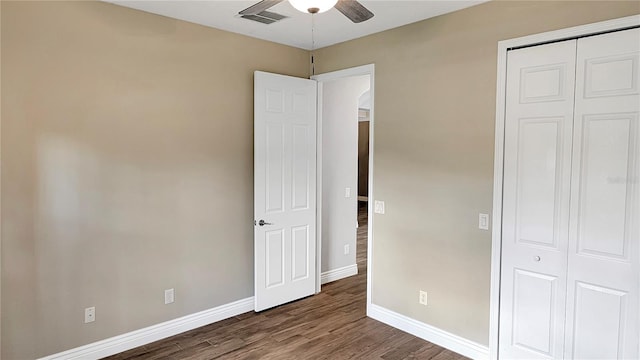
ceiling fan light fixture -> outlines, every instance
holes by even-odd
[[[295,8],[300,11],[306,13],[321,13],[327,11],[335,6],[338,0],[289,0],[290,4]]]

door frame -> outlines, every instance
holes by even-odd
[[[367,244],[367,295],[366,306],[368,315],[371,304],[371,290],[373,242],[373,200],[374,146],[375,90],[375,64],[369,64],[311,76],[311,80],[316,80],[318,85],[317,99],[318,103],[317,108],[317,178],[316,186],[317,190],[317,209],[316,238],[317,250],[316,293],[321,292],[321,259],[322,239],[321,235],[322,227],[322,154],[322,122],[323,82],[357,76],[370,75],[370,87],[371,101],[369,135],[369,163],[368,186],[368,214],[367,235],[368,239]]]
[[[498,353],[500,290],[502,231],[502,215],[504,162],[505,122],[507,54],[508,50],[592,35],[626,29],[640,26],[640,14],[626,17],[553,31],[500,41],[498,43],[496,108],[495,131],[493,206],[491,265],[490,310],[490,328],[489,339],[490,359],[498,359]]]

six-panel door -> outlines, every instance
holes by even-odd
[[[640,129],[638,125],[640,106],[639,86],[640,78],[639,66],[640,28],[578,39],[576,94],[574,118],[573,156],[568,257],[568,270],[565,359],[639,359],[640,260],[639,235],[640,221],[639,180],[638,173],[640,162]]]
[[[314,294],[316,285],[316,81],[260,72],[256,72],[254,80],[254,148],[255,284],[255,310],[259,311]]]
[[[511,51],[508,55],[507,94],[504,171],[502,262],[500,310],[500,357],[507,359],[561,358],[563,353],[564,321],[566,294],[566,278],[571,158],[576,40]]]

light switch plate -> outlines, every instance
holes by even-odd
[[[345,198],[350,198],[351,196],[351,189],[350,187],[346,187],[345,190]]]
[[[164,295],[164,302],[166,304],[164,305],[173,303],[175,300],[175,292],[173,288],[165,290]]]
[[[489,215],[487,214],[480,213],[479,215],[479,219],[478,228],[482,230],[489,230]]]
[[[426,306],[428,305],[428,295],[426,291],[419,290],[419,303]]]
[[[378,214],[384,214],[385,212],[385,205],[384,201],[375,200],[374,205],[374,212]]]

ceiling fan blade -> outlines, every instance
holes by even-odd
[[[260,13],[276,5],[285,0],[263,0],[239,12],[240,15],[255,15]]]
[[[339,0],[335,7],[339,11],[353,22],[358,23],[368,20],[375,15],[369,10],[357,1],[353,0]]]

